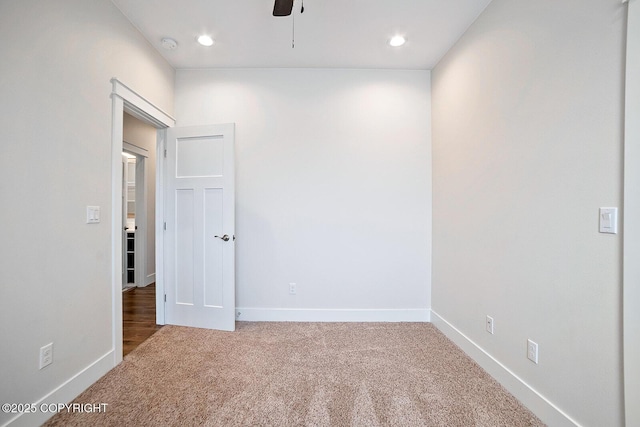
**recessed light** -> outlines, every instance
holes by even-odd
[[[398,47],[403,45],[406,41],[405,37],[404,37],[400,35],[395,35],[397,36],[393,36],[389,41],[389,45],[393,47]]]
[[[162,47],[168,50],[173,50],[177,47],[177,43],[174,39],[170,38],[163,38],[161,41]]]
[[[206,47],[212,46],[214,43],[214,41],[212,37],[208,35],[200,35],[197,39],[198,43]]]

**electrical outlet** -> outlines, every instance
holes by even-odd
[[[289,283],[289,294],[291,295],[295,295],[296,293],[296,283]]]
[[[49,365],[53,362],[53,343],[50,343],[40,348],[39,369],[43,369],[45,367]]]
[[[486,331],[491,334],[494,334],[494,319],[490,316],[487,315],[486,318]]]
[[[527,357],[533,362],[537,364],[538,364],[538,344],[532,340],[528,339],[527,342]]]

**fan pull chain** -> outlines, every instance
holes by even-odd
[[[296,48],[295,47],[295,11],[293,11],[292,16],[292,49]]]
[[[295,47],[295,8],[292,12],[292,17],[293,15],[292,22],[292,49],[296,48]],[[302,0],[301,5],[301,14],[304,13],[304,0]]]

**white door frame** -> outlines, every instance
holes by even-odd
[[[628,0],[628,6],[625,113],[624,160],[624,204],[623,217],[624,221],[623,238],[623,330],[625,420],[627,427],[640,425],[640,366],[640,120],[640,82],[637,78],[640,74],[640,0]]]
[[[164,304],[159,302],[164,300],[163,263],[162,219],[161,219],[163,202],[162,193],[162,176],[163,171],[161,149],[164,145],[165,128],[175,126],[175,119],[125,85],[116,78],[112,78],[112,133],[111,137],[112,161],[112,171],[111,248],[112,316],[112,342],[115,366],[122,361],[123,332],[122,327],[122,228],[122,185],[121,159],[123,144],[123,117],[124,111],[159,130],[157,136],[158,155],[157,160],[157,178],[156,219],[156,322],[164,325]]]
[[[125,238],[125,231],[123,230],[126,219],[126,210],[124,205],[126,204],[128,198],[125,197],[126,191],[125,186],[126,186],[125,182],[127,181],[127,159],[124,153],[121,157],[122,175],[122,184],[121,182],[122,190],[122,204],[121,215],[123,223],[123,227],[121,228],[121,232],[123,235],[123,241]],[[125,267],[127,264],[125,253],[126,249],[125,249],[124,240],[123,242],[123,251],[121,259],[123,268],[121,273],[122,279],[122,288],[124,289],[126,284],[127,276],[125,271]]]
[[[147,203],[147,194],[148,192],[146,176],[147,156],[136,155],[135,184],[135,228],[134,251],[134,261],[135,281],[136,287],[142,287],[146,286],[147,268],[147,215],[148,210]]]
[[[146,170],[149,152],[147,150],[123,141],[123,151],[136,156],[135,181],[136,185],[135,196],[135,223],[136,227],[135,234],[135,248],[134,252],[135,256],[134,262],[135,268],[135,283],[137,287],[143,287],[147,285],[147,214],[148,210],[147,201],[148,188],[147,187]]]

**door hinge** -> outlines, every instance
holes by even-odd
[[[163,228],[166,232],[167,229],[167,225],[166,222],[164,222],[163,227]]]
[[[164,158],[168,157],[167,156],[167,149],[164,149]]]
[[[164,295],[164,300],[165,304],[167,300],[167,297],[165,293]]]

